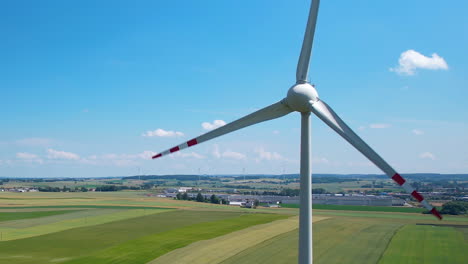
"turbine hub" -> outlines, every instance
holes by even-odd
[[[300,83],[296,84],[289,89],[287,94],[286,101],[288,105],[292,110],[300,112],[310,112],[310,101],[314,102],[318,101],[318,94],[314,86],[308,83]]]

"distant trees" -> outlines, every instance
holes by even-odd
[[[211,195],[210,200],[211,203],[215,204],[219,204],[219,199],[216,195],[212,194],[214,195]]]
[[[211,195],[209,199],[205,198],[205,196],[199,192],[196,197],[188,197],[190,196],[186,193],[177,193],[175,199],[180,200],[193,200],[197,202],[203,202],[216,204],[220,204],[220,202],[223,204],[227,204],[227,201],[223,199],[222,199],[214,194]]]
[[[446,214],[457,215],[468,214],[468,202],[460,201],[452,201],[444,204],[441,211],[442,214]]]
[[[38,190],[41,192],[61,192],[61,189],[58,187],[42,186],[44,187],[38,187]]]
[[[313,194],[325,194],[328,192],[323,188],[313,188],[312,191]]]
[[[257,208],[259,205],[259,200],[257,199],[255,199],[253,203],[253,208]]]
[[[138,190],[139,188],[140,187],[132,186],[125,186],[107,185],[102,185],[104,186],[100,186],[96,187],[95,191],[106,192],[114,191],[129,190]]]
[[[279,195],[284,196],[299,196],[299,189],[295,189],[285,188],[280,191]]]
[[[203,195],[199,192],[197,195],[196,200],[198,202],[204,202],[205,199]]]

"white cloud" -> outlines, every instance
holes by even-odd
[[[222,126],[226,125],[226,122],[222,120],[214,120],[213,123],[205,122],[204,121],[201,125],[203,129],[208,130],[212,130]]]
[[[113,164],[119,167],[129,167],[139,165],[138,163],[133,160],[129,159],[119,159],[117,160],[112,160]]]
[[[16,157],[20,159],[37,159],[38,157],[37,155],[29,153],[23,152],[18,152],[20,153],[16,153]]]
[[[180,151],[182,152],[177,152],[173,154],[170,155],[171,157],[176,158],[180,157],[181,158],[188,158],[203,159],[206,157],[195,152],[188,152]]]
[[[221,154],[219,150],[219,146],[216,144],[214,144],[212,154],[215,158],[220,158],[221,156]]]
[[[80,159],[79,162],[83,164],[93,165],[97,165],[125,167],[140,165],[137,160],[142,159],[150,159],[152,158],[147,156],[152,154],[150,151],[145,151],[138,154],[119,154],[111,153],[100,155],[92,155],[85,158]]]
[[[280,134],[280,131],[276,130],[275,129],[272,133],[276,135]]]
[[[228,151],[226,151],[222,153],[222,157],[231,159],[242,160],[246,159],[246,155],[245,155],[241,153],[227,150]]]
[[[180,137],[184,136],[184,133],[176,131],[167,131],[159,128],[153,131],[147,131],[146,133],[142,134],[142,136],[149,137]]]
[[[422,159],[428,159],[435,160],[436,158],[434,154],[430,152],[424,152],[422,153],[421,153],[419,157]]]
[[[156,152],[145,150],[147,151],[143,151],[142,153],[136,155],[139,157],[139,158],[147,160],[151,160],[153,156],[157,154]]]
[[[417,129],[413,129],[412,132],[413,134],[418,135],[423,135],[424,133],[424,131]]]
[[[16,141],[16,144],[23,146],[41,147],[45,147],[50,145],[54,142],[50,139],[46,138],[25,138]]]
[[[276,160],[285,160],[279,153],[275,152],[270,152],[266,151],[262,148],[258,148],[253,151],[258,154],[258,158],[257,161],[264,160],[269,160],[267,161]]]
[[[217,144],[214,144],[213,147],[212,155],[216,158],[224,158],[231,159],[242,160],[246,159],[246,155],[241,153],[228,150],[225,151],[221,153]]]
[[[354,167],[375,167],[375,166],[372,162],[368,161],[358,162],[353,161],[349,161],[344,164],[345,166]]]
[[[391,126],[390,124],[382,123],[376,123],[374,124],[370,124],[369,127],[373,129],[382,129],[387,128]]]
[[[414,50],[407,50],[400,55],[399,62],[398,66],[394,68],[390,68],[390,71],[392,71],[402,75],[414,75],[417,68],[418,69],[443,70],[447,70],[448,66],[445,60],[434,52],[430,57],[425,56],[418,52]]]
[[[14,163],[10,160],[0,160],[0,165],[10,165]]]
[[[78,160],[80,159],[79,155],[70,152],[60,151],[52,149],[47,149],[47,153],[48,153],[47,157],[50,159],[57,159],[74,160]]]
[[[37,163],[42,164],[43,162],[43,161],[38,155],[30,153],[24,152],[19,152],[15,154],[18,159],[20,159],[29,163]]]
[[[312,163],[319,164],[328,164],[331,162],[328,159],[324,158],[316,157],[315,159],[313,156],[312,161]]]

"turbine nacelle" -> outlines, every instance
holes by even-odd
[[[314,86],[309,83],[300,83],[296,84],[289,89],[287,94],[286,101],[288,107],[295,111],[302,112],[310,112],[311,101],[314,102],[318,101],[318,94]]]

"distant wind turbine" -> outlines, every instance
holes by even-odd
[[[153,160],[161,157],[235,131],[245,127],[269,120],[279,118],[295,111],[301,113],[300,182],[300,206],[299,229],[299,264],[311,264],[313,259],[312,250],[312,222],[311,165],[310,155],[311,151],[310,144],[310,113],[313,113],[378,167],[389,177],[401,186],[428,210],[438,218],[443,219],[438,211],[425,200],[422,195],[418,192],[399,174],[355,133],[319,96],[314,86],[308,82],[308,76],[309,64],[319,6],[319,0],[312,0],[308,21],[296,72],[296,83],[288,90],[286,98],[278,102],[216,129],[153,156]]]

